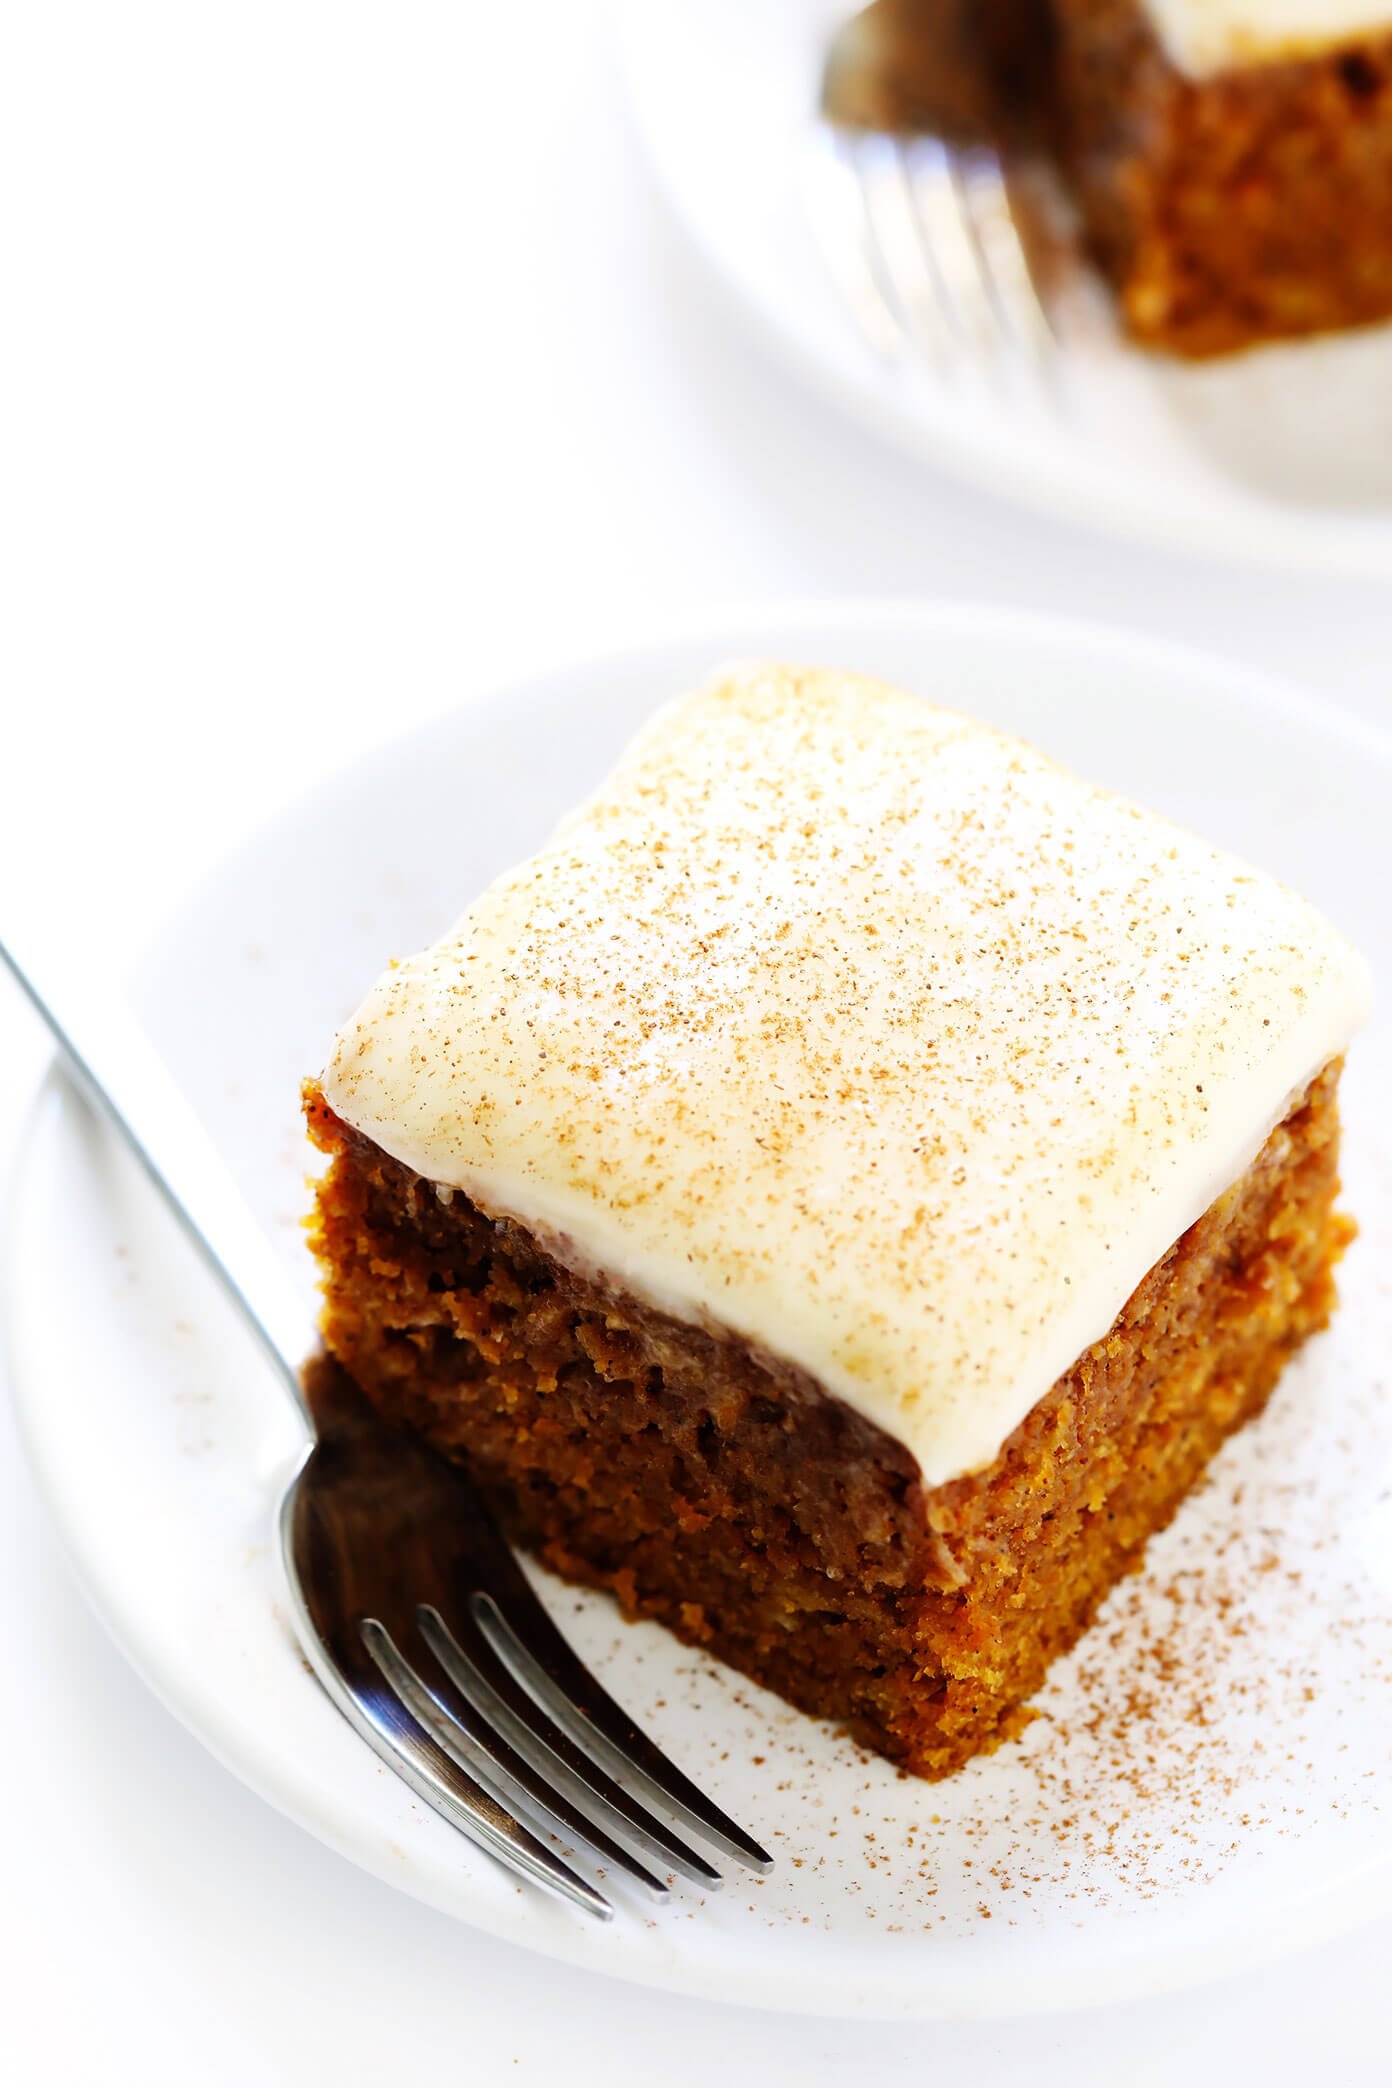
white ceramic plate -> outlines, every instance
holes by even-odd
[[[119,1150],[54,1080],[41,1097],[13,1193],[3,1268],[17,1397],[34,1465],[93,1601],[152,1686],[224,1761],[285,1812],[376,1874],[482,1928],[594,1968],[686,1991],[813,2012],[989,2013],[1115,1999],[1242,1965],[1392,1904],[1392,1422],[1383,1394],[1392,1346],[1388,1033],[1383,1021],[1358,1043],[1348,1071],[1349,1199],[1363,1220],[1337,1325],[1289,1373],[1267,1417],[1244,1434],[1046,1691],[1027,1736],[941,1786],[909,1781],[650,1627],[624,1628],[605,1602],[546,1584],[567,1628],[614,1689],[778,1856],[768,1882],[735,1878],[721,1897],[629,1911],[607,1930],[511,1882],[412,1800],[330,1709],[291,1642],[268,1546],[272,1501],[297,1439],[274,1384]],[[732,656],[765,654],[861,668],[978,712],[1277,870],[1310,892],[1392,973],[1385,886],[1392,743],[1231,669],[1117,636],[979,612],[871,605],[782,611],[527,684],[447,716],[326,787],[248,846],[159,937],[135,988],[138,1007],[262,1215],[310,1284],[296,1223],[306,1201],[296,1085],[384,959],[430,939],[492,873],[537,842],[652,707]]]
[[[670,199],[695,241],[773,341],[839,403],[947,470],[1034,505],[1185,548],[1318,570],[1392,574],[1392,327],[1187,367],[1138,354],[1120,341],[1105,296],[1085,277],[1065,297],[1058,317],[1064,343],[1053,390],[970,372],[943,378],[920,360],[886,361],[867,345],[844,307],[814,239],[807,192],[810,122],[827,39],[853,7],[842,0],[615,0],[621,45],[638,124]]]

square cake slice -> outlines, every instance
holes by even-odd
[[[314,1223],[329,1346],[382,1411],[469,1465],[513,1535],[562,1573],[595,1583],[921,1774],[942,1775],[1018,1728],[1023,1701],[1180,1503],[1226,1435],[1260,1409],[1292,1351],[1327,1320],[1346,1223],[1335,1213],[1339,1058],[1368,996],[1362,960],[1308,905],[1277,883],[971,719],[849,674],[756,665],[664,709],[542,851],[490,886],[439,944],[387,970],[306,1092],[311,1133],[329,1158]]]
[[[1061,146],[1093,248],[1118,292],[1125,322],[1138,341],[1182,356],[1201,357],[1392,317],[1392,0],[1046,0],[1057,37],[1056,97]]]

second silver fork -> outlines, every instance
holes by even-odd
[[[920,355],[941,375],[972,369],[998,372],[1014,363],[1037,375],[1048,371],[1055,341],[1050,318],[1031,268],[1012,186],[1000,149],[984,138],[876,125],[873,112],[884,99],[878,72],[893,57],[867,29],[874,8],[850,19],[828,50],[809,148],[806,190],[812,225],[830,271],[863,335],[886,359]]]

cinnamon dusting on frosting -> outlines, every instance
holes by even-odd
[[[805,1369],[908,1445],[933,1484],[987,1461],[1043,1392],[1110,1323],[1141,1276],[1249,1162],[1297,1089],[1343,1048],[1367,1001],[1363,964],[1316,912],[1280,885],[969,718],[851,675],[768,666],[744,669],[657,714],[602,787],[535,856],[496,882],[435,947],[390,969],[340,1037],[323,1085],[336,1112],[422,1176],[573,1243],[577,1256],[665,1310],[715,1321]]]

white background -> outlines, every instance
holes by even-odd
[[[1330,700],[1392,721],[1392,587],[1201,566],[1042,522],[935,479],[834,420],[771,361],[677,234],[634,146],[600,11],[572,0],[512,5],[71,5],[51,0],[0,20],[0,919],[118,962],[225,847],[325,768],[515,672],[766,596],[916,593],[989,599],[1145,626],[1293,675]],[[21,2083],[349,2083],[455,2074],[481,2083],[802,2078],[811,2083],[963,2069],[994,2082],[1385,2081],[1392,2073],[1392,1923],[1219,1988],[1085,2016],[910,2028],[800,2023],[670,1999],[553,1967],[454,1926],[354,1871],[245,1793],[146,1693],[84,1609],[0,1414],[0,1786],[6,1794],[0,1915],[0,2076]],[[10,1145],[44,1054],[31,1023],[0,991],[0,1160]]]

